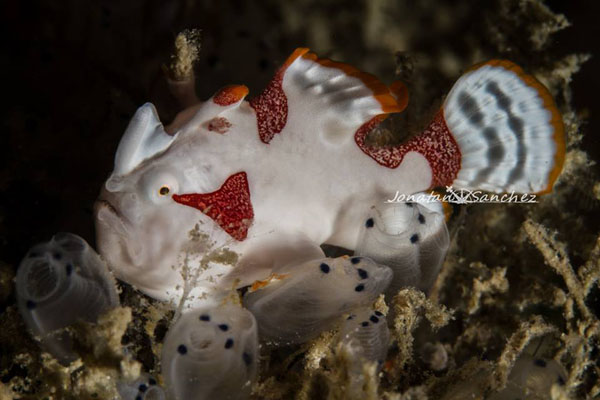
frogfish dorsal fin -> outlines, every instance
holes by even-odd
[[[374,76],[363,72],[349,65],[325,59],[320,59],[306,48],[297,48],[277,72],[272,80],[260,95],[250,100],[250,105],[256,112],[258,133],[261,141],[267,144],[278,134],[287,129],[294,131],[318,131],[324,140],[335,143],[353,139],[352,135],[361,125],[380,114],[400,112],[405,108],[407,100],[407,91],[394,92]],[[403,93],[400,98],[395,97],[397,93]]]

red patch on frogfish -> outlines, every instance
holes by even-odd
[[[247,87],[243,85],[231,85],[223,88],[218,91],[213,97],[213,102],[221,106],[226,106],[237,103],[241,100],[247,95],[249,91]]]
[[[375,117],[360,127],[355,134],[355,141],[361,150],[382,166],[389,168],[397,168],[401,163],[406,153],[413,151],[420,153],[427,159],[432,171],[432,178],[431,187],[450,185],[456,177],[460,169],[461,163],[461,154],[458,146],[447,126],[441,109],[426,129],[419,135],[400,145],[391,147],[377,147],[368,145],[364,142],[367,136],[386,116],[380,115]]]
[[[213,131],[217,133],[222,134],[226,133],[228,130],[232,125],[226,118],[222,117],[215,117],[208,122],[207,127],[208,131]]]
[[[228,177],[221,187],[214,192],[202,194],[197,193],[177,195],[172,196],[173,200],[181,204],[195,208],[199,210],[212,219],[233,238],[239,241],[246,239],[249,227],[252,222],[254,215],[246,172],[239,172]]]
[[[256,113],[258,133],[260,138],[263,143],[268,144],[276,134],[282,131],[286,124],[288,112],[288,105],[287,98],[282,87],[283,75],[287,66],[283,66],[276,74],[272,80],[260,95],[250,100],[249,104],[254,109]]]

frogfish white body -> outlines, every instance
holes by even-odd
[[[542,85],[511,62],[495,60],[473,67],[456,83],[441,109],[423,133],[398,146],[380,148],[369,144],[365,137],[390,113],[402,112],[408,100],[405,88],[397,84],[388,87],[374,77],[343,64],[321,59],[301,47],[290,56],[261,95],[245,102],[246,86],[227,86],[208,100],[182,111],[171,125],[163,128],[151,103],[141,107],[130,122],[117,151],[114,170],[105,185],[96,206],[98,249],[118,277],[157,299],[179,301],[185,295],[189,305],[215,300],[228,290],[284,277],[276,275],[285,266],[326,258],[319,245],[326,243],[352,249],[371,231],[394,231],[403,247],[420,246],[423,239],[416,227],[429,225],[429,214],[414,212],[414,222],[394,220],[396,213],[388,211],[374,219],[369,217],[397,192],[411,194],[442,186],[503,192],[538,193],[549,191],[561,169],[564,156],[563,124],[550,96]],[[437,219],[435,232],[448,236]],[[228,258],[219,248],[235,253],[238,257]],[[447,247],[447,241],[442,238],[440,247]]]

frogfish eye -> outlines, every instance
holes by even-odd
[[[168,171],[159,171],[151,170],[142,176],[140,183],[140,190],[145,193],[148,199],[156,204],[163,204],[169,200],[171,195],[178,192],[179,184],[175,176]]]
[[[170,192],[170,188],[168,186],[164,185],[158,191],[160,196],[165,196],[169,194]]]

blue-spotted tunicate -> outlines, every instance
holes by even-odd
[[[161,368],[167,391],[172,400],[206,400],[210,399],[235,400],[248,398],[257,374],[258,362],[258,343],[256,322],[254,316],[247,310],[237,305],[223,305],[215,307],[200,307],[183,314],[169,330],[166,336],[162,352]]]
[[[159,386],[155,378],[147,374],[141,374],[138,379],[131,382],[121,382],[117,383],[117,388],[118,392],[121,397],[121,400],[166,400],[166,394],[163,388]]]
[[[434,283],[442,264],[449,246],[449,236],[445,222],[445,217],[442,204],[430,195],[423,193],[418,193],[412,196],[415,202],[402,202],[382,203],[373,207],[360,236],[355,254],[372,258],[376,262],[389,266],[394,272],[394,278],[387,293],[393,296],[400,288],[411,286],[427,292]]]
[[[340,337],[341,341],[354,356],[353,359],[356,365],[355,369],[359,372],[361,365],[365,362],[371,362],[376,363],[378,368],[381,368],[386,358],[390,338],[390,334],[385,314],[370,307],[362,307],[351,312],[341,325],[340,332]]]
[[[243,303],[256,316],[261,340],[277,345],[297,344],[315,338],[324,330],[331,328],[341,316],[355,308],[371,304],[387,287],[392,278],[392,272],[389,267],[380,265],[365,257],[339,257],[311,261],[298,265],[289,265],[278,270],[272,279],[255,290],[250,289],[244,297]]]
[[[58,233],[48,242],[37,245],[31,248],[19,266],[16,279],[17,301],[20,312],[31,331],[40,341],[44,349],[66,365],[78,357],[72,349],[72,339],[64,329],[77,321],[95,322],[100,314],[118,305],[119,301],[114,280],[105,263],[93,249],[80,237],[70,233]]]

